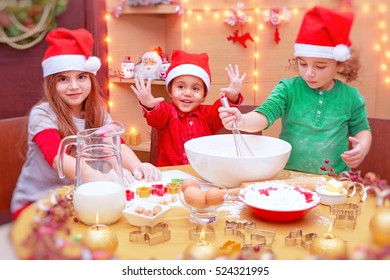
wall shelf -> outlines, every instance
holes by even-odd
[[[124,83],[135,84],[134,79],[130,79],[115,77],[111,77],[109,81],[113,83]],[[165,85],[165,80],[152,80],[152,85]]]
[[[125,4],[125,8],[122,12],[122,14],[176,14],[178,11],[179,6],[177,5],[172,4],[168,5],[164,5],[148,6],[143,6],[131,7]]]

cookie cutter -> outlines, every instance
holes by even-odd
[[[167,193],[172,194],[177,194],[179,191],[181,184],[180,184],[176,182],[170,182],[172,183],[168,183],[166,186]]]
[[[164,195],[166,192],[166,187],[162,184],[154,184],[150,187],[152,188],[151,191],[152,194],[158,196],[164,196]]]
[[[179,178],[172,178],[171,181],[173,183],[177,183],[181,185],[184,180],[185,179]]]
[[[189,230],[189,239],[195,241],[203,240],[207,241],[211,241],[215,240],[215,232],[214,228],[210,225],[197,225],[196,227]]]
[[[253,250],[254,246],[258,246],[260,248],[265,248],[263,247],[271,248],[273,243],[275,239],[275,232],[267,230],[257,229],[255,222],[241,221],[226,221],[224,231],[225,235],[235,236],[241,240],[241,249],[244,250],[249,250],[247,249]]]
[[[134,199],[134,192],[130,190],[127,189],[125,192],[126,192],[126,200],[128,201],[132,201],[130,200]]]
[[[344,228],[355,229],[356,225],[357,217],[361,213],[361,209],[360,205],[352,203],[348,203],[350,204],[340,204],[332,205],[330,209],[330,213],[335,216],[335,218],[333,222],[333,227]]]
[[[303,234],[303,232],[301,229],[298,229],[290,231],[289,235],[285,237],[285,245],[288,246],[294,246],[298,244],[299,245],[303,247],[304,249],[309,250],[313,240],[317,238],[317,234],[313,233]]]
[[[139,243],[148,243],[150,246],[162,243],[171,239],[171,233],[168,228],[168,224],[164,223],[160,223],[153,227],[147,226],[142,226],[138,229],[140,230],[131,231],[129,234],[129,240],[130,242]]]
[[[151,188],[148,186],[141,186],[136,189],[136,193],[139,197],[144,198],[146,198],[150,196],[151,194]]]

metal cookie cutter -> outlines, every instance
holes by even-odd
[[[302,246],[306,250],[310,249],[312,242],[316,237],[317,239],[317,234],[315,233],[310,233],[303,235],[303,231],[299,229],[295,229],[297,230],[290,231],[289,235],[285,237],[285,245],[288,246],[294,246],[298,244]]]
[[[273,243],[275,239],[275,232],[266,230],[257,229],[255,222],[242,221],[236,222],[238,221],[226,221],[224,231],[225,235],[229,235],[234,236],[242,240],[242,249],[246,250],[250,248],[252,250],[255,245],[261,248],[266,247],[271,248]],[[247,237],[248,234],[249,240]]]
[[[333,223],[334,227],[355,229],[356,225],[357,217],[361,212],[361,206],[353,203],[348,203],[350,204],[342,204],[332,205],[330,209],[330,213],[335,216],[334,222]]]
[[[131,231],[129,234],[129,240],[130,242],[141,243],[147,243],[150,245],[155,245],[170,240],[171,236],[171,233],[166,223],[160,223],[153,227],[147,226],[141,226],[139,230]]]

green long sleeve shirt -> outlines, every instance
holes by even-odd
[[[311,89],[301,77],[296,77],[281,80],[273,90],[264,103],[255,110],[265,115],[268,120],[270,126],[280,117],[282,122],[282,129],[279,137],[292,145],[291,155],[285,168],[317,174],[328,173],[321,170],[321,166],[334,169],[337,174],[349,169],[339,155],[348,150],[348,136],[353,136],[363,130],[370,130],[369,124],[366,113],[365,100],[356,89],[336,79],[333,89],[327,90]],[[330,161],[328,165],[324,163],[326,159]]]

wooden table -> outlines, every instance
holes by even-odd
[[[301,220],[285,223],[272,222],[259,219],[252,215],[246,207],[240,201],[229,201],[218,212],[218,221],[212,225],[215,231],[215,238],[214,243],[218,246],[222,246],[226,241],[236,238],[224,233],[226,221],[252,221],[256,223],[256,228],[275,232],[275,238],[272,247],[276,259],[288,260],[293,259],[304,259],[308,257],[308,250],[299,245],[291,246],[285,246],[285,238],[290,232],[298,229],[302,230],[303,234],[314,233],[320,236],[328,232],[329,227],[333,221],[330,215],[330,207],[322,204],[311,211]],[[171,232],[170,240],[151,246],[147,243],[139,244],[129,241],[129,233],[139,228],[130,225],[124,217],[110,227],[117,235],[119,244],[114,256],[119,259],[177,259],[187,246],[193,241],[189,240],[189,230],[196,226],[189,221],[189,210],[183,207],[173,207],[169,212],[165,220]],[[347,241],[350,252],[358,246],[377,248],[372,242],[368,224],[376,208],[376,200],[370,194],[366,202],[361,202],[358,196],[347,199],[347,203],[355,203],[361,206],[361,213],[357,218],[355,229],[333,227],[333,234]],[[12,232],[12,241],[18,255],[22,259],[27,258],[31,249],[23,246],[22,242],[30,232],[36,204],[32,204],[29,208],[25,210],[14,224]],[[89,227],[79,222],[67,221],[72,231],[72,236],[81,236]],[[161,168],[162,171],[177,169],[194,176],[199,177],[190,165]],[[273,179],[291,178],[301,176],[302,173],[284,170]]]

